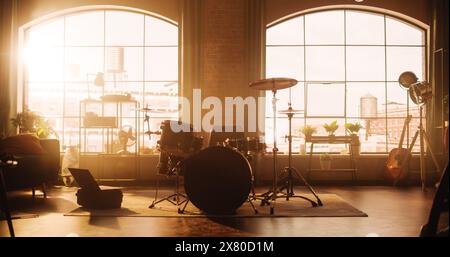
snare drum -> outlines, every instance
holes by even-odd
[[[168,175],[173,167],[176,163],[201,150],[203,143],[203,138],[195,137],[192,131],[192,126],[177,121],[169,120],[164,120],[161,124],[161,136],[158,144],[161,151],[158,166],[158,173]],[[177,131],[176,129],[180,128],[182,127],[184,131]]]
[[[185,157],[197,152],[201,149],[203,142],[203,138],[195,137],[192,131],[192,127],[188,124],[182,123],[177,121],[169,120],[164,120],[161,124],[161,136],[158,142],[161,150],[167,152],[172,155],[181,157]],[[183,128],[185,131],[173,131],[179,128]]]

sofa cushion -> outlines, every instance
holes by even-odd
[[[24,154],[39,155],[46,154],[46,151],[42,147],[39,139],[36,135],[32,134],[19,134],[21,135],[12,136],[4,139],[0,141],[0,153],[4,153],[13,155],[20,154]]]

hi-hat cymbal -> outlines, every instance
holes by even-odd
[[[303,110],[299,110],[290,108],[287,109],[278,111],[279,114],[303,114],[304,112]]]
[[[254,82],[250,84],[250,88],[257,90],[270,91],[275,91],[288,88],[295,86],[298,82],[297,80],[289,78],[267,78],[269,79],[265,79]]]
[[[163,109],[147,108],[147,107],[145,108],[140,108],[136,109],[137,111],[144,112],[159,113],[163,113],[170,112],[170,111]]]

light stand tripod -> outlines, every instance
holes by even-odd
[[[416,132],[412,140],[411,144],[410,149],[412,149],[417,139],[417,137],[419,137],[420,149],[420,170],[421,182],[422,190],[425,191],[426,189],[426,174],[427,176],[425,169],[425,151],[424,147],[426,143],[426,145],[429,151],[435,166],[438,171],[441,171],[441,169],[434,152],[432,147],[427,133],[423,126],[423,105],[420,105],[420,118],[418,130]]]

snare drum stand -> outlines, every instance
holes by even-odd
[[[179,189],[179,181],[181,166],[181,161],[177,161],[177,162],[174,166],[173,161],[173,156],[169,156],[169,168],[170,166],[169,173],[166,175],[169,176],[175,175],[175,185],[174,192],[173,194],[166,197],[158,200],[159,183],[159,179],[157,179],[157,182],[155,194],[155,198],[149,208],[153,208],[158,204],[162,202],[167,201],[172,204],[178,207],[178,213],[184,213],[184,211],[189,201],[188,197],[180,192]],[[184,204],[183,208],[180,207]]]

